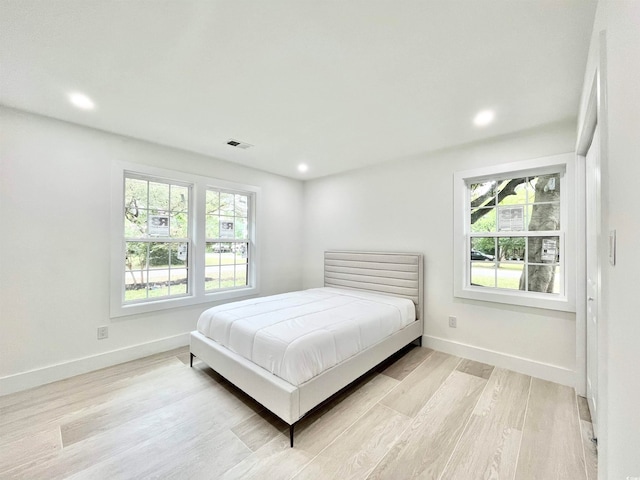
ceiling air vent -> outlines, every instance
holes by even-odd
[[[247,149],[253,146],[253,145],[243,142],[238,141],[233,139],[229,139],[231,140],[228,140],[227,145],[228,145],[242,149]]]

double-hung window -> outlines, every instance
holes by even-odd
[[[206,193],[206,246],[205,291],[209,292],[224,289],[231,289],[246,286],[249,279],[248,273],[250,248],[249,229],[250,197],[245,193],[220,190],[209,188]]]
[[[572,256],[573,232],[571,226],[572,198],[569,178],[572,164],[568,156],[557,156],[516,164],[512,164],[456,174],[456,223],[455,232],[457,240],[455,267],[455,294],[460,297],[563,310],[573,310]]]
[[[116,317],[199,303],[237,298],[258,293],[258,284],[255,209],[259,188],[216,179],[139,165],[114,163],[113,176],[114,197],[112,216],[111,316]]]
[[[192,247],[192,234],[190,226],[190,202],[192,185],[184,184],[128,172],[124,178],[124,246],[125,250],[123,303],[129,304],[157,299],[164,299],[188,295],[192,292],[189,283],[189,253]]]

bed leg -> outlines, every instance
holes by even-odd
[[[290,442],[290,447],[293,448],[294,442],[294,431],[295,423],[289,426]]]
[[[190,353],[190,367],[193,367],[193,360],[195,356],[193,353]]]

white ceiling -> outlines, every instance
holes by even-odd
[[[0,104],[196,152],[295,178],[312,178],[414,155],[576,117],[595,8],[594,0],[438,0],[424,1],[176,0],[172,1],[0,0]],[[98,107],[93,111],[80,111],[68,102],[67,94],[77,90],[90,96]],[[471,123],[477,110],[494,108],[497,121],[481,130]],[[225,145],[232,138],[256,145],[247,151]],[[295,169],[300,161],[310,165],[305,175]]]

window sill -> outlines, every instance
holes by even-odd
[[[576,311],[575,305],[565,297],[559,296],[550,297],[550,295],[546,294],[524,293],[519,291],[499,290],[488,291],[480,287],[457,288],[454,294],[455,297],[481,301],[513,305],[544,309],[559,311],[572,312]]]
[[[249,287],[245,288],[207,293],[200,296],[190,296],[157,300],[152,302],[139,303],[123,305],[112,305],[110,314],[110,318],[117,318],[147,313],[200,304],[216,302],[223,302],[227,300],[234,300],[257,295],[260,290],[256,287]]]

